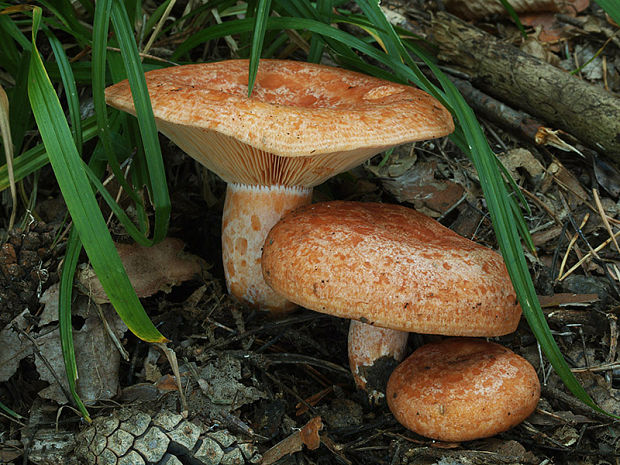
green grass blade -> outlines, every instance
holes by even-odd
[[[153,245],[153,241],[145,238],[143,232],[136,227],[126,213],[115,200],[98,178],[88,166],[84,164],[84,169],[90,181],[108,205],[114,214],[124,226],[126,230],[135,241],[141,245],[145,246],[149,246]]]
[[[0,63],[2,63],[2,67],[12,76],[16,75],[20,67],[21,59],[21,54],[15,41],[9,34],[7,29],[11,26],[11,20],[8,16],[0,14],[0,41],[3,45],[0,49]]]
[[[521,33],[522,37],[527,38],[528,35],[516,12],[510,3],[506,0],[500,0],[501,4],[509,15],[513,20]]]
[[[310,50],[308,54],[308,61],[314,63],[318,63],[320,62],[326,45],[324,40],[318,35],[314,34],[311,39],[310,46]],[[331,23],[331,16],[333,4],[332,0],[317,0],[316,5],[316,9],[319,15],[327,25]]]
[[[171,207],[162,155],[150,100],[138,51],[132,34],[128,16],[121,0],[114,0],[112,5],[111,16],[115,31],[118,39],[132,94],[137,118],[139,125],[149,174],[151,193],[155,210],[153,241],[160,242],[167,234]]]
[[[59,291],[59,328],[61,347],[69,389],[73,399],[86,421],[90,422],[90,416],[85,406],[77,393],[76,386],[78,375],[72,332],[72,302],[73,280],[77,267],[82,246],[79,236],[75,227],[73,227],[69,235],[67,242],[65,256],[62,267]]]
[[[81,46],[86,46],[90,41],[89,33],[82,23],[80,22],[72,5],[72,3],[65,0],[39,0],[39,3],[45,6],[50,11],[51,11],[58,20],[64,26],[63,29],[74,37]]]
[[[113,146],[107,108],[105,101],[104,91],[106,86],[106,74],[108,53],[107,49],[110,18],[113,0],[100,0],[96,3],[93,27],[92,56],[92,88],[94,108],[99,128],[99,137],[111,169],[118,182],[125,191],[136,204],[140,204],[141,200],[132,187],[126,180],[121,170],[119,161]]]
[[[22,419],[25,418],[5,405],[4,403],[0,402],[0,410],[4,411],[6,414],[16,419]]]
[[[74,141],[80,155],[81,155],[83,142],[82,135],[80,112],[79,108],[80,104],[78,96],[77,88],[71,67],[68,59],[60,41],[55,37],[51,31],[47,30],[46,34],[59,67],[59,69],[66,95],[71,123],[71,130],[73,135]]]
[[[64,199],[89,259],[111,303],[132,332],[142,339],[151,342],[162,342],[167,341],[155,327],[145,312],[125,272],[98,205],[76,149],[60,103],[47,74],[36,46],[36,35],[41,17],[41,9],[35,8],[33,14],[33,49],[28,83],[29,97],[38,128]]]
[[[266,32],[266,28],[271,8],[271,0],[259,0],[257,4],[255,13],[253,34],[249,59],[249,70],[248,93],[248,97],[251,96],[252,91],[255,81]]]
[[[45,166],[50,162],[44,145],[40,144],[14,158],[14,172],[16,182],[31,174]],[[91,117],[82,121],[82,138],[85,143],[96,137],[98,132],[95,117]],[[9,187],[8,169],[6,164],[0,166],[0,192]]]
[[[600,5],[613,20],[620,26],[620,2],[617,0],[595,0],[596,3]]]
[[[22,147],[26,132],[32,128],[33,124],[33,120],[28,101],[27,90],[27,86],[23,85],[19,85],[13,87],[8,94],[11,109],[10,118],[11,131],[14,148],[14,154],[20,153]],[[27,82],[29,65],[30,51],[24,51],[22,55],[15,78],[15,82]]]
[[[4,15],[0,15],[0,24],[1,28],[21,46],[23,50],[30,51],[31,49],[31,44],[27,37],[26,37],[15,23],[10,17]],[[3,43],[3,47],[7,47],[10,45]]]
[[[151,15],[147,21],[144,27],[145,34],[151,34],[155,27],[157,23],[164,13],[172,0],[167,0],[160,5],[156,9]]]

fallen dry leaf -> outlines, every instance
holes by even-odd
[[[274,463],[284,456],[300,451],[304,445],[311,450],[317,449],[320,445],[321,439],[318,432],[324,427],[320,415],[313,418],[298,431],[296,431],[272,447],[263,454],[263,459],[260,465],[269,465]]]
[[[111,398],[117,395],[119,383],[120,352],[113,342],[98,313],[96,306],[85,297],[80,295],[74,302],[74,314],[84,317],[84,323],[80,329],[73,329],[74,344],[76,348],[76,359],[78,372],[77,391],[83,401],[88,402]],[[65,366],[61,348],[58,327],[49,332],[49,325],[40,330],[41,335],[36,338],[40,350],[55,373],[55,378],[39,355],[35,356],[35,364],[42,380],[48,381],[50,385],[39,393],[41,397],[53,400],[62,404],[66,403],[67,399],[58,385],[56,377],[68,388],[65,372]],[[124,334],[127,328],[111,305],[100,305],[101,313],[106,320],[107,325],[117,339]],[[47,290],[41,300],[45,303],[45,314],[58,315],[58,300],[50,297],[58,292],[57,284]]]
[[[184,245],[181,240],[173,238],[167,238],[161,242],[151,247],[146,247],[135,244],[115,244],[130,281],[139,297],[147,297],[160,291],[169,292],[172,287],[192,278],[199,276],[203,268],[203,262],[199,257],[182,252]],[[78,282],[81,288],[97,303],[109,303],[109,299],[91,267],[87,267],[78,271]]]
[[[6,381],[14,374],[18,367],[21,360],[33,353],[33,348],[31,343],[21,336],[16,328],[25,330],[28,325],[29,310],[27,309],[15,317],[4,329],[0,330],[0,341],[2,341],[2,350],[0,350],[0,382]]]

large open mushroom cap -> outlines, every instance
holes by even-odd
[[[262,267],[265,280],[274,290],[292,301],[309,309],[396,330],[436,334],[470,336],[496,336],[510,333],[516,329],[521,314],[521,310],[501,256],[497,253],[458,235],[434,220],[411,209],[396,205],[334,201],[302,207],[285,216],[268,234],[263,250]]]
[[[190,155],[221,176],[225,181],[247,184],[275,184],[311,187],[338,173],[349,169],[382,150],[402,143],[445,136],[455,129],[450,113],[433,97],[414,87],[392,83],[343,69],[294,61],[263,59],[260,63],[255,86],[251,98],[247,96],[248,74],[248,60],[236,60],[171,67],[147,72],[145,76],[158,128]],[[106,102],[114,107],[135,114],[129,83],[125,80],[106,89]]]

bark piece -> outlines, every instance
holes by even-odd
[[[620,163],[620,99],[601,88],[588,84],[569,74],[515,48],[447,13],[440,13],[431,21],[434,40],[440,48],[439,58],[463,69],[472,77],[473,84],[493,96],[540,118],[552,126],[560,128],[578,138],[593,149],[607,154]]]

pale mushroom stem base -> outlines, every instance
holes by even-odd
[[[259,186],[228,183],[222,221],[222,246],[224,270],[228,292],[239,300],[264,310],[270,311],[273,316],[283,315],[297,306],[274,291],[264,282],[261,267],[261,257],[263,244],[268,233],[284,214],[293,209],[311,202],[313,188],[277,186]]]
[[[393,370],[404,358],[409,333],[385,328],[378,327],[355,320],[351,320],[348,338],[348,351],[350,368],[357,386],[361,389],[366,391],[371,401],[377,401],[383,398],[386,384]]]

